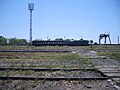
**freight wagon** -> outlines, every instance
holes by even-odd
[[[69,46],[88,46],[89,45],[89,41],[87,40],[71,40],[73,41],[69,40],[70,41],[66,40],[59,41],[53,40],[49,41],[45,40],[41,41],[35,40],[33,42],[32,40],[32,45],[37,46],[66,46],[64,45]]]

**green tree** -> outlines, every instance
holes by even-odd
[[[27,40],[26,39],[22,39],[10,38],[9,40],[9,44],[13,45],[18,44],[27,44]]]
[[[13,45],[17,43],[16,40],[16,38],[10,38],[9,40],[9,44]]]
[[[56,38],[55,41],[63,41],[63,38]]]
[[[25,39],[16,39],[16,43],[19,44],[26,44],[27,42],[27,40]]]
[[[2,45],[7,44],[7,39],[5,37],[1,37],[0,40],[0,44],[4,44]]]
[[[90,42],[91,46],[92,49],[93,40],[88,41]]]
[[[93,44],[93,40],[90,40],[90,44]]]

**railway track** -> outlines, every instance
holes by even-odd
[[[108,77],[109,77],[117,83],[120,84],[120,67],[116,65],[117,66],[113,65],[108,65],[104,66],[97,66],[100,72],[101,70],[102,74],[103,72],[105,76],[106,75]]]
[[[70,50],[0,50],[0,52],[57,52],[55,53],[60,52],[65,53],[69,52],[73,52]]]
[[[83,71],[87,72],[90,71],[95,73],[96,74],[97,73],[101,76],[97,77],[96,76],[94,77],[95,76],[89,77],[89,74],[87,78],[87,75],[86,77],[82,76],[78,77],[80,76],[76,77],[68,77],[70,76],[66,77],[67,76],[63,77],[65,76],[60,77],[62,76],[54,77],[48,77],[42,76],[44,77],[29,76],[31,75],[25,76],[27,75],[23,76],[11,76],[7,75],[9,76],[4,75],[0,76],[0,79],[4,79],[2,80],[7,79],[11,79],[16,80],[20,79],[27,80],[32,80],[36,79],[41,80],[105,80],[113,78],[120,78],[120,76],[115,75],[115,76],[110,75],[112,76],[110,76],[102,73],[105,73],[95,69],[88,69],[90,68],[86,69],[72,68],[18,68],[4,67],[0,67],[0,71],[8,71],[6,72],[15,71],[28,71],[43,72],[49,72],[62,71],[60,72],[67,71],[72,72],[77,71],[81,71],[85,72]],[[110,73],[112,72],[108,72],[106,73]]]
[[[2,74],[0,73],[0,79],[4,80],[8,79],[19,80],[17,79],[28,80],[32,80],[36,79],[41,80],[105,80],[110,78],[108,77],[101,72],[95,69],[87,69],[71,68],[16,68],[0,67],[0,71],[2,72]],[[21,74],[21,72],[24,72],[26,71],[31,72],[32,70],[32,74],[34,73],[34,75],[22,75],[23,76],[19,75],[19,70]],[[12,76],[12,75],[7,74],[12,71],[14,73],[16,70],[17,72],[17,74]],[[45,75],[40,76],[36,75],[38,76],[35,76],[37,72],[41,72]],[[71,76],[72,75],[68,75],[72,73],[75,73]],[[48,75],[47,77],[46,75],[46,71]]]
[[[12,71],[16,72],[14,71],[36,71],[33,73],[40,72],[49,72],[49,74],[53,72],[60,71],[60,73],[65,72],[70,72],[74,73],[74,71],[80,72],[79,71],[81,72],[79,73],[84,73],[84,71],[88,73],[87,74],[83,74],[83,76],[79,76],[79,74],[77,77],[73,76],[60,76],[58,75],[54,77],[54,76],[55,75],[51,74],[53,77],[49,76],[39,76],[23,75],[24,76],[17,75],[19,76],[13,75],[13,76],[6,74],[8,75],[0,75],[0,80],[42,80],[43,85],[44,83],[49,81],[53,82],[58,81],[100,81],[98,80],[102,81],[106,81],[110,83],[113,87],[119,90],[119,86],[116,85],[118,84],[113,84],[113,81],[110,80],[113,78],[118,78],[118,76],[108,76],[103,73],[100,71],[96,69],[91,69],[87,68],[89,69],[72,68],[18,68],[4,67],[0,67],[0,71],[4,71],[8,72]],[[92,72],[94,72],[95,76],[94,75],[90,76],[88,75],[92,75],[90,73]],[[89,76],[85,76],[86,75],[87,75]],[[91,72],[89,72],[90,70]],[[98,74],[100,75],[97,75]]]
[[[74,68],[24,68],[16,67],[18,68],[14,67],[0,67],[0,70],[28,70],[41,71],[74,71],[78,70],[76,71],[81,70],[94,71],[96,70],[94,69],[89,69],[91,68],[86,69]]]
[[[51,63],[55,63],[53,60],[53,62],[49,61],[45,63],[44,62],[30,61],[29,62],[24,60],[19,62],[16,61],[20,59],[15,59],[13,63],[13,59],[9,59],[9,57],[6,61],[3,59],[1,59],[0,76],[0,89],[2,85],[4,89],[6,86],[4,85],[6,85],[10,86],[13,82],[13,86],[10,87],[17,88],[18,85],[23,87],[22,85],[26,82],[26,86],[29,85],[29,87],[34,83],[28,83],[31,82],[35,82],[34,88],[35,87],[39,87],[39,88],[43,87],[45,88],[41,90],[50,90],[50,88],[52,88],[51,90],[55,90],[61,87],[62,89],[59,90],[63,90],[69,89],[68,85],[69,86],[73,89],[70,90],[74,90],[78,89],[83,90],[83,89],[86,90],[90,89],[95,90],[99,89],[100,90],[104,88],[104,90],[117,90],[112,88],[115,85],[119,85],[117,84],[112,83],[114,81],[110,81],[111,80],[115,80],[120,78],[120,77],[117,73],[119,72],[120,69],[118,69],[118,71],[112,70],[112,68],[109,68],[110,70],[105,69],[105,67],[100,69],[98,68],[96,69],[86,68],[88,66],[85,66],[85,68],[86,69],[74,68],[78,63],[76,63],[76,61],[68,63],[68,62],[64,64],[69,66],[72,64],[73,68],[52,68],[54,67],[48,68],[41,68],[36,65],[51,65]],[[113,58],[111,58],[98,56],[94,55],[94,53],[88,52],[91,50],[83,50],[83,52],[82,54],[78,52],[78,54],[87,56],[87,55],[92,57],[88,57],[95,62],[96,66],[99,65],[103,65],[108,63],[110,61],[106,59],[110,59],[111,62]],[[61,53],[61,52],[65,53],[74,51],[74,50],[70,49],[71,50],[1,50],[0,52],[40,52],[52,52]],[[21,65],[21,67],[17,66],[19,64],[26,64],[22,66],[26,66],[26,67],[23,68]],[[35,67],[32,67],[32,66],[29,68],[25,65],[28,65],[29,67],[29,63],[30,65],[34,64]],[[86,58],[82,57],[78,59],[84,60]],[[108,51],[120,51],[118,50],[106,50]],[[100,50],[100,52],[104,52],[105,50]],[[108,64],[112,65],[114,63],[112,62]],[[76,52],[77,50],[76,48],[75,50],[75,54]],[[98,61],[100,60],[104,61],[102,62]],[[21,81],[22,83],[21,85],[19,84]],[[56,60],[56,63],[60,63],[61,62],[57,62]],[[12,81],[9,83],[10,79]],[[42,81],[44,83],[39,83]],[[7,66],[11,66],[12,67],[7,67]],[[18,84],[15,82],[20,82],[18,83]],[[63,89],[63,87],[65,87],[65,89]],[[50,62],[50,64],[47,63]],[[114,75],[111,74],[114,73]],[[109,85],[110,83],[112,85]],[[65,84],[67,86],[64,86]],[[81,51],[80,49],[79,51]],[[93,56],[91,56],[92,54]],[[13,64],[13,68],[12,66]],[[75,66],[73,66],[74,64]],[[92,81],[92,85],[91,83]],[[111,82],[109,83],[107,82]],[[117,83],[119,83],[118,81]],[[118,89],[119,90],[119,86]],[[54,89],[55,87],[56,89]],[[23,63],[20,63],[21,62]],[[102,70],[103,69],[105,70]],[[72,88],[73,87],[75,88]],[[81,88],[82,86],[82,89]]]
[[[110,78],[106,77],[98,77],[96,78],[92,77],[94,78],[90,78],[84,77],[85,78],[81,77],[41,77],[27,76],[0,76],[1,81],[2,80],[6,80],[10,79],[15,80],[37,80],[35,79],[40,80],[47,80],[51,81],[56,80],[56,81],[61,80],[69,80],[67,81],[76,80],[106,80]]]

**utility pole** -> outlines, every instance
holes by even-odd
[[[34,4],[32,3],[28,3],[28,8],[30,11],[30,45],[32,45],[32,10],[34,10]]]
[[[119,35],[118,37],[118,45],[119,43]]]

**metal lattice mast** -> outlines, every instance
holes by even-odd
[[[32,10],[34,10],[34,4],[32,3],[28,3],[28,8],[30,11],[30,45],[32,45]]]

